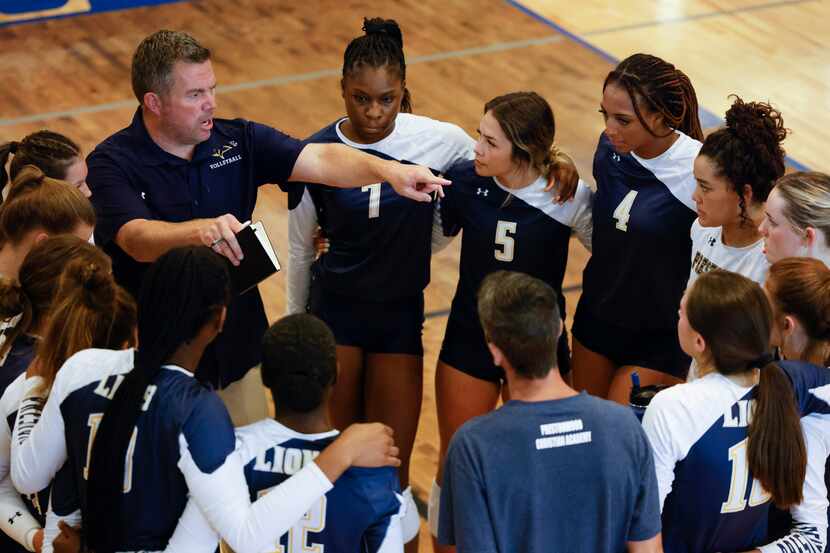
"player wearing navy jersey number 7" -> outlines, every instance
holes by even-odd
[[[594,158],[594,176],[597,188],[593,212],[593,252],[583,274],[583,290],[574,318],[573,384],[578,389],[627,404],[631,385],[630,374],[637,370],[643,385],[676,383],[685,378],[690,360],[679,347],[676,333],[677,307],[689,275],[691,243],[688,232],[695,217],[693,162],[700,148],[702,136],[695,92],[688,78],[674,66],[654,56],[638,53],[622,61],[605,79],[600,110],[606,122]]]
[[[340,372],[331,405],[333,423],[338,429],[360,420],[377,420],[392,426],[401,449],[401,482],[408,504],[405,538],[416,536],[420,525],[409,485],[409,459],[421,410],[423,359],[422,332],[424,317],[423,291],[430,279],[430,255],[448,243],[440,228],[440,214],[435,214],[436,205],[410,202],[393,193],[388,183],[378,182],[359,189],[342,189],[331,186],[307,184],[304,191],[290,194],[288,288],[288,314],[309,310],[328,324],[337,338]],[[353,39],[345,50],[341,88],[347,115],[309,137],[309,143],[344,144],[381,158],[420,164],[442,173],[460,161],[473,158],[473,140],[458,126],[411,113],[411,95],[406,86],[406,66],[400,27],[394,21],[377,18],[364,20],[365,35]],[[330,246],[316,262],[312,236],[318,223]],[[558,166],[560,174],[573,166],[564,162]],[[417,551],[417,543],[410,544],[408,550]]]

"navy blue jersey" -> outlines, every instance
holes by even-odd
[[[0,449],[3,453],[0,460],[0,479],[7,477],[10,461],[8,455],[11,439],[18,413],[18,409],[23,393],[23,385],[25,378],[26,363],[13,381],[6,385],[0,398],[0,413],[3,419],[0,423]],[[42,527],[45,522],[45,517],[50,498],[50,485],[37,493],[27,494],[19,494],[29,515]],[[25,551],[25,549],[5,534],[0,531],[0,552]],[[11,525],[27,523],[21,518],[23,513],[14,512],[9,517]],[[19,337],[16,343],[21,341]]]
[[[757,386],[742,386],[715,371],[692,382],[671,387],[657,394],[645,412],[643,425],[653,448],[662,509],[664,550],[670,553],[740,551],[750,550],[767,543],[767,519],[771,503],[769,494],[750,472],[747,459],[748,430],[757,391]],[[783,368],[793,382],[799,406],[812,412],[814,417],[827,412],[828,404],[815,394],[817,383],[826,387],[830,380],[830,371],[822,368],[824,375],[805,364],[789,363]],[[826,524],[826,506],[816,514],[814,505],[804,504],[792,511],[799,524],[795,528],[800,534],[789,541],[799,546],[792,551],[812,551],[819,533],[817,527]],[[808,481],[805,485],[805,504],[809,496],[806,486],[823,485],[826,456],[818,451],[826,448],[808,440]]]
[[[591,210],[592,191],[580,181],[574,200],[562,205],[553,203],[549,193],[544,191],[546,179],[542,177],[523,189],[511,190],[504,187],[491,177],[481,177],[476,174],[473,162],[469,161],[455,166],[446,175],[454,184],[445,191],[445,196],[441,202],[441,218],[445,235],[457,235],[463,228],[458,284],[452,304],[451,316],[471,326],[479,325],[477,310],[476,296],[482,280],[489,274],[498,270],[519,271],[540,279],[552,286],[557,291],[561,316],[565,318],[565,299],[562,293],[562,284],[567,263],[570,238],[572,227],[585,244],[590,244]]]
[[[185,370],[171,365],[163,367],[148,388],[126,457],[121,510],[123,520],[128,522],[122,530],[122,550],[163,550],[172,534],[188,500],[188,487],[179,465],[183,449],[187,450],[201,473],[211,473],[221,466],[234,448],[233,428],[226,410],[218,396],[201,385]],[[86,495],[86,484],[92,441],[109,402],[133,366],[134,350],[116,351],[91,349],[80,352],[69,359],[58,374],[38,427],[25,444],[36,450],[36,455],[47,458],[65,447],[66,463],[77,486],[77,499],[83,506]],[[59,408],[59,418],[48,411]],[[27,418],[22,417],[17,424],[28,424]],[[22,425],[19,433],[26,433]],[[62,512],[70,509],[62,505]]]
[[[307,193],[300,198],[292,192],[289,236],[292,249],[289,271],[296,275],[296,280],[289,275],[289,312],[303,310],[309,281],[305,269],[313,258],[312,233],[318,223],[330,242],[330,250],[321,256],[312,269],[314,276],[325,289],[349,297],[372,301],[382,301],[410,297],[420,293],[429,282],[431,245],[434,205],[400,197],[388,183],[384,182],[351,189],[345,189],[313,184],[306,185]],[[459,161],[472,157],[473,140],[455,125],[410,114],[399,114],[392,134],[377,143],[365,145],[350,141],[340,130],[342,119],[326,127],[306,140],[312,143],[342,143],[381,158],[426,166],[438,172],[444,171]],[[297,249],[306,249],[305,262],[297,263]]]
[[[689,275],[691,250],[690,229],[696,215],[692,194],[696,185],[693,174],[693,163],[701,146],[700,142],[680,133],[674,144],[657,158],[646,160],[635,155],[617,153],[603,132],[594,155],[593,172],[597,187],[593,211],[593,250],[584,272],[581,301],[593,316],[620,327],[636,329],[666,329],[676,326],[678,307]]]
[[[36,340],[33,336],[25,335],[18,336],[4,358],[0,360],[0,395],[2,395],[10,384],[22,374],[26,371],[34,357],[35,351]]]
[[[280,538],[280,545],[287,551],[324,550],[328,553],[389,553],[402,550],[399,512],[402,507],[397,495],[399,488],[397,473],[392,467],[373,469],[351,468],[342,475],[325,497],[318,501],[294,527]],[[337,431],[313,435],[297,433],[273,420],[263,420],[237,430],[238,445],[252,501],[275,486],[279,485],[310,462],[336,438]]]

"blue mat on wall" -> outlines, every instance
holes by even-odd
[[[0,0],[0,26],[40,20],[49,18],[64,17],[107,11],[162,4],[181,1],[182,0]]]

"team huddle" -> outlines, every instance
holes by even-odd
[[[418,551],[420,519],[410,485],[410,464],[423,395],[424,290],[430,281],[430,258],[461,234],[458,281],[436,367],[435,392],[440,440],[438,468],[428,502],[428,523],[435,552],[823,552],[827,549],[830,429],[830,176],[816,172],[785,173],[784,118],[770,104],[734,97],[723,127],[703,135],[694,86],[682,71],[658,57],[634,53],[610,72],[599,90],[604,127],[594,155],[592,184],[581,179],[569,157],[555,147],[556,121],[549,101],[534,92],[511,92],[484,102],[476,139],[454,124],[413,114],[401,32],[395,21],[375,18],[345,48],[341,85],[346,115],[301,141],[261,123],[214,118],[216,83],[209,50],[185,32],[157,31],[140,42],[132,59],[132,86],[139,104],[131,124],[101,142],[86,158],[74,140],[46,129],[0,147],[0,551],[319,553]],[[259,290],[233,293],[231,274],[246,256],[235,236],[252,216],[259,186],[276,183],[288,196],[287,315],[269,327]],[[590,252],[578,305],[567,307],[562,288],[572,235]],[[276,409],[270,418],[263,384]]]

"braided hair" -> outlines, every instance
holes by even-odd
[[[761,203],[765,202],[776,180],[785,174],[785,153],[781,145],[787,134],[781,114],[766,102],[744,102],[740,97],[732,95],[734,102],[726,114],[726,126],[708,135],[699,153],[710,159],[718,170],[727,180],[731,188],[739,197],[741,224],[752,226],[753,222],[746,214],[746,207],[743,194],[743,185],[749,185],[752,190],[753,202]]]
[[[88,486],[83,516],[91,549],[102,553],[123,549],[123,530],[129,523],[122,518],[121,502],[126,452],[141,410],[146,389],[155,379],[163,364],[171,358],[179,347],[196,337],[200,330],[230,302],[230,282],[227,266],[223,259],[205,247],[184,247],[171,250],[157,259],[145,274],[138,300],[138,349],[135,354],[134,367],[127,375],[109,404],[98,429],[92,450]]]
[[[678,130],[695,139],[702,141],[703,135],[698,112],[698,103],[695,91],[688,77],[673,65],[657,57],[639,52],[623,60],[605,79],[603,90],[610,84],[618,85],[627,92],[639,121],[651,135],[660,138],[647,124],[642,114],[644,109],[651,113],[660,113],[668,127]]]
[[[379,18],[364,18],[363,30],[365,34],[352,40],[345,50],[342,71],[343,78],[352,76],[363,67],[379,68],[384,67],[395,70],[404,86],[404,93],[401,105],[401,111],[405,113],[412,113],[411,94],[405,86],[406,76],[406,64],[403,49],[403,40],[401,31],[396,21]]]
[[[18,142],[14,141],[0,145],[0,192],[10,180],[14,180],[17,175],[25,165],[35,165],[48,177],[56,179],[65,179],[68,168],[77,160],[81,158],[81,149],[73,140],[61,134],[47,130],[41,130],[28,135]],[[12,159],[7,173],[6,166],[10,157]]]

